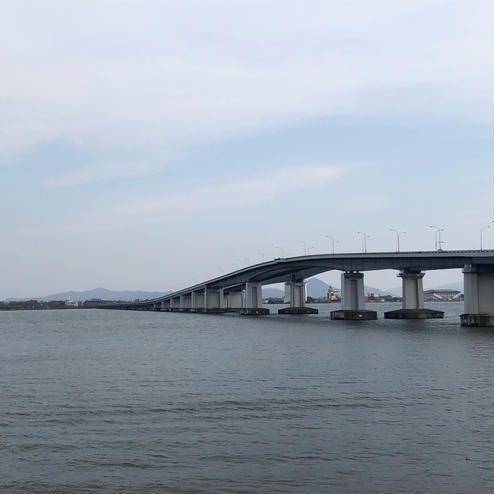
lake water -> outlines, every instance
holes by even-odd
[[[444,320],[414,321],[330,321],[329,313],[336,305],[320,305],[319,316],[269,316],[261,317],[96,310],[0,312],[0,493],[336,493],[492,493],[494,486],[493,350],[494,331],[460,327],[458,317],[464,305],[451,303],[432,306],[447,312]],[[380,312],[400,307],[396,304],[367,304]]]

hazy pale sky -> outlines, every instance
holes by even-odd
[[[329,252],[328,234],[338,239],[337,250],[344,252],[360,251],[359,230],[369,234],[369,251],[395,250],[396,242],[390,227],[406,231],[401,240],[403,250],[434,249],[434,235],[429,225],[443,226],[444,249],[479,248],[479,228],[493,222],[493,68],[492,22],[494,6],[491,0],[259,1],[106,1],[41,1],[3,0],[0,5],[0,198],[2,218],[0,297],[44,295],[58,291],[94,288],[161,290],[177,289],[261,259],[278,257],[281,245],[285,256],[303,254],[302,240],[315,252]],[[400,285],[393,271],[367,273],[366,283],[383,289]],[[428,273],[423,283],[430,286],[460,279],[459,271]],[[493,248],[492,234],[485,232],[484,247]],[[337,272],[322,277],[339,285]]]

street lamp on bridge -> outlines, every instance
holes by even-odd
[[[400,234],[405,234],[408,232],[400,232],[399,230],[395,229],[390,229],[388,230],[396,233],[397,241],[397,252],[400,252]]]
[[[339,241],[335,240],[333,236],[329,235],[325,235],[325,238],[331,239],[332,251],[333,256],[335,253],[335,243],[339,243]]]
[[[367,246],[366,242],[367,238],[370,238],[370,236],[363,232],[357,232],[357,234],[362,236],[362,253],[367,253]]]
[[[435,229],[435,250],[440,251],[442,251],[442,245],[443,241],[441,239],[441,232],[445,230],[441,228],[436,226],[430,226],[429,228]]]
[[[491,228],[490,227],[490,225],[479,228],[481,229],[480,230],[480,251],[484,250],[483,249],[483,230]]]
[[[307,246],[305,241],[301,240],[299,240],[299,243],[302,243],[304,246],[304,255],[307,255]]]
[[[277,249],[280,249],[280,258],[283,258],[283,251],[282,247],[278,246],[274,247]]]

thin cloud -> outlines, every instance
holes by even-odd
[[[45,180],[45,184],[52,187],[72,187],[110,179],[121,178],[128,178],[149,175],[156,171],[150,166],[145,164],[132,162],[134,163],[99,163],[85,166],[76,170],[50,177]]]
[[[124,224],[126,229],[131,224],[153,223],[164,218],[201,218],[201,213],[217,210],[232,209],[271,202],[300,193],[319,190],[341,178],[343,173],[341,167],[330,165],[313,165],[305,166],[280,168],[255,177],[247,176],[223,184],[185,189],[172,193],[164,193],[150,197],[146,196],[126,203],[114,203],[104,208],[68,214],[58,218],[33,227],[19,227],[18,232],[23,235],[48,237],[61,231],[78,235],[87,232],[107,231],[113,228],[119,228]]]
[[[343,206],[346,211],[353,213],[370,213],[382,210],[387,208],[391,206],[391,201],[386,197],[379,195],[360,195],[360,196],[347,199],[344,203]]]
[[[0,60],[3,74],[0,86],[0,151],[57,139],[78,139],[91,145],[181,147],[207,140],[286,125],[306,119],[330,115],[400,113],[489,120],[486,101],[490,101],[493,58],[489,48],[491,3],[462,1],[447,3],[430,1],[382,2],[310,2],[308,6],[293,2],[148,2],[144,8],[141,2],[54,2],[30,3],[27,11],[23,2],[2,4],[0,11]],[[374,99],[377,90],[385,90],[386,94],[400,93],[399,97]]]
[[[236,181],[215,186],[202,187],[171,194],[163,194],[121,207],[120,212],[126,215],[141,217],[168,214],[180,215],[228,207],[235,207],[265,203],[292,193],[321,188],[341,176],[341,168],[334,166],[325,165],[323,166],[306,166],[283,168],[265,173],[258,177],[245,177]]]

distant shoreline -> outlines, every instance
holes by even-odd
[[[118,303],[130,303],[127,301],[105,301],[104,303],[96,304],[84,304],[77,306],[69,305],[55,305],[51,302],[47,302],[46,304],[40,304],[35,306],[31,305],[22,305],[23,303],[16,302],[14,303],[0,303],[0,311],[36,311],[59,310],[73,310],[88,309],[103,308],[107,305]],[[372,300],[365,303],[400,303],[401,300]],[[341,301],[320,301],[316,302],[307,302],[308,305],[317,304],[341,304]],[[448,303],[453,302],[462,303],[464,300],[438,300],[436,301],[428,301],[428,303]],[[288,303],[278,302],[264,302],[263,305],[289,305]],[[65,304],[65,300],[61,302]]]

